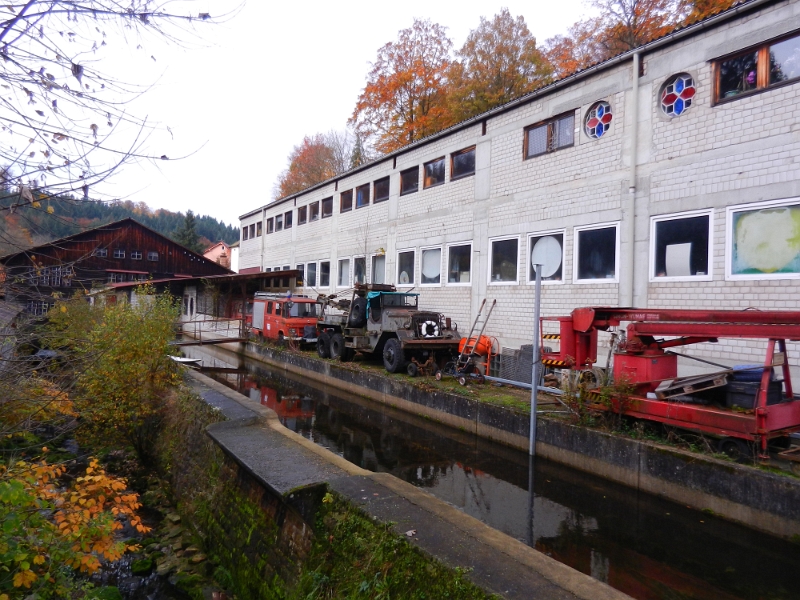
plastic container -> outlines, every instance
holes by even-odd
[[[724,388],[726,392],[726,406],[729,407],[737,406],[745,409],[753,409],[757,394],[760,386],[760,382],[740,381],[731,381]],[[782,383],[779,381],[769,382],[767,394],[767,405],[773,405],[783,402]]]
[[[764,366],[759,364],[748,364],[744,365],[736,365],[732,367],[733,371],[733,380],[740,382],[760,382],[762,377]],[[770,375],[770,379],[774,378],[772,372]]]

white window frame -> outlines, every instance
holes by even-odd
[[[137,250],[133,251],[131,251],[131,260],[142,260],[142,252]]]
[[[327,259],[320,259],[317,263],[317,281],[318,285],[315,287],[326,289],[330,289],[335,287],[332,284],[332,280],[334,275],[333,270],[331,267],[331,259],[329,258]],[[329,281],[327,285],[321,285],[321,265],[324,263],[328,263],[329,267],[328,274]]]
[[[488,258],[487,273],[488,285],[492,286],[515,285],[519,285],[520,279],[519,259],[521,244],[520,235],[510,235],[506,236],[502,236],[492,237],[488,239]],[[493,243],[510,240],[517,239],[516,281],[492,281]]]
[[[420,284],[419,282],[420,287],[432,288],[441,287],[443,284],[443,276],[442,263],[443,249],[442,245],[435,245],[431,246],[420,247],[420,262],[419,266]],[[439,283],[422,283],[422,261],[423,253],[427,250],[436,250],[437,248],[440,252],[439,275],[440,280]]]
[[[386,253],[373,253],[369,255],[368,266],[368,280],[370,283],[374,283],[374,278],[373,261],[375,257],[380,256],[384,257],[384,265],[383,282],[386,282],[387,278],[386,275],[387,271],[386,266],[387,266]]]
[[[347,256],[343,257],[337,257],[336,284],[336,289],[343,289],[352,287],[352,257]],[[348,261],[347,270],[348,279],[346,284],[340,284],[341,266],[341,261]]]
[[[365,263],[364,272],[364,283],[367,283],[369,280],[369,267],[368,260],[366,255],[355,255],[350,257],[351,263],[351,287],[356,285],[355,276],[355,261],[358,259],[364,259]]]
[[[649,267],[649,279],[650,283],[659,282],[702,281],[709,281],[713,280],[714,213],[713,209],[706,209],[704,210],[686,211],[678,213],[674,213],[652,216],[650,222]],[[688,218],[700,217],[708,215],[709,221],[708,244],[708,272],[704,275],[684,276],[674,277],[662,276],[656,277],[655,273],[656,243],[656,226],[658,222],[683,219]]]
[[[794,197],[784,199],[771,201],[750,203],[726,207],[725,242],[725,280],[730,281],[800,279],[800,273],[750,274],[737,275],[732,273],[733,223],[733,213],[749,210],[788,206],[796,205],[800,204],[800,198]]]
[[[444,260],[445,266],[445,271],[443,279],[443,284],[452,287],[464,287],[472,285],[472,276],[474,268],[473,251],[473,243],[471,239],[470,241],[454,242],[446,244]],[[461,282],[449,283],[449,252],[452,247],[459,247],[462,246],[469,246],[470,266],[470,277],[468,282]]]
[[[531,270],[530,258],[533,248],[531,241],[533,237],[543,237],[562,234],[562,276],[561,280],[551,280],[541,279],[541,285],[561,285],[565,284],[567,279],[566,256],[566,248],[567,238],[566,229],[556,229],[551,230],[532,232],[527,234],[526,241],[525,275],[527,284],[535,284],[535,279],[530,279],[530,268]]]
[[[118,248],[113,250],[113,258],[118,260],[125,259],[126,255],[126,251]]]
[[[304,263],[305,265],[303,281],[303,288],[308,287],[315,288],[319,287],[319,276],[318,261],[312,261],[307,261]],[[313,285],[310,285],[308,282],[309,265],[315,265],[315,281]]]
[[[602,223],[573,227],[573,266],[572,283],[581,285],[588,284],[619,284],[620,258],[620,221],[611,221]],[[610,228],[612,227],[616,228],[615,261],[615,274],[614,278],[595,279],[578,279],[579,237],[579,232],[583,231]]]
[[[415,279],[416,281],[417,268],[416,257],[417,249],[414,247],[410,248],[398,249],[396,252],[396,267],[395,271],[396,283],[396,287],[412,288],[416,286]],[[414,278],[408,283],[404,284],[400,283],[400,267],[399,254],[408,252],[412,252],[414,255]]]

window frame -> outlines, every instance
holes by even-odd
[[[351,257],[345,257],[337,258],[336,287],[338,289],[350,288],[352,286],[350,282],[351,280],[352,262]],[[347,281],[343,284],[342,282],[341,284],[343,271],[342,266],[342,262],[347,261]]]
[[[254,239],[256,237],[255,234],[255,223],[253,223],[249,225],[250,231],[249,236],[250,234],[250,239]]]
[[[476,144],[450,154],[450,181],[457,181],[475,175],[477,166],[476,161],[477,158]],[[474,154],[473,161],[473,171],[456,175],[455,174],[455,157],[466,154],[471,152]]]
[[[152,262],[158,262],[160,257],[158,252],[156,251],[148,251],[147,256],[147,261]]]
[[[331,263],[330,259],[327,260],[320,260],[318,263],[317,279],[319,284],[318,287],[322,288],[331,289]],[[327,272],[328,281],[327,285],[322,283],[322,265],[327,264],[328,268],[328,274]]]
[[[320,200],[320,219],[332,217],[333,213],[333,196],[327,197]],[[326,212],[326,205],[328,210]]]
[[[387,267],[386,254],[384,253],[373,253],[369,255],[369,260],[368,264],[369,270],[368,278],[370,283],[376,283],[374,280],[375,267],[374,260],[377,257],[382,256],[384,259],[384,265],[383,280],[381,284],[386,284],[386,271],[387,273],[386,265]]]
[[[114,249],[113,254],[113,258],[116,259],[125,259],[126,255],[126,251],[123,249]]]
[[[416,165],[415,167],[411,167],[400,171],[400,196],[409,195],[418,192],[420,189],[420,165]],[[415,170],[416,172],[416,187],[411,190],[405,190],[403,184],[403,176]]]
[[[576,139],[579,135],[579,131],[575,132],[576,115],[580,109],[576,108],[553,116],[547,119],[529,125],[524,128],[523,145],[523,160],[527,160],[576,146]],[[554,135],[554,130],[553,125],[558,122],[565,119],[570,116],[573,118],[573,135],[572,144],[560,146],[553,148],[552,143]],[[547,126],[547,136],[546,149],[544,152],[533,154],[528,154],[529,142],[529,133],[533,130],[544,126]]]
[[[242,225],[242,241],[247,241],[249,238],[249,227],[248,225],[244,225],[243,227]]]
[[[307,218],[308,212],[307,205],[298,208],[298,226],[308,223]]]
[[[714,209],[699,209],[697,210],[651,216],[650,221],[650,236],[648,265],[649,283],[699,281],[713,281],[714,214]],[[707,255],[708,272],[704,275],[695,275],[671,277],[655,275],[656,263],[656,227],[659,222],[699,217],[708,216],[708,242]]]
[[[274,219],[271,217],[266,220],[266,233],[268,234],[272,234],[275,230],[274,223]]]
[[[442,287],[443,283],[443,271],[442,267],[443,247],[440,243],[439,245],[433,245],[420,247],[420,287],[433,288]],[[439,265],[439,283],[423,283],[422,265],[424,252],[431,250],[440,250]]]
[[[391,179],[388,175],[373,181],[373,194],[372,203],[375,204],[387,201],[389,200],[391,193]],[[378,184],[383,185],[384,181],[386,184],[386,196],[384,197],[378,198],[377,193]]]
[[[424,190],[444,185],[447,181],[446,156],[443,156],[424,162],[422,166],[422,189]],[[441,181],[429,184],[427,183],[426,168],[429,165],[442,162],[443,172]]]
[[[136,251],[131,251],[131,257],[130,255],[131,260],[137,260],[141,261],[143,257],[142,252],[138,250],[134,250]]]
[[[296,279],[296,285],[299,287],[305,287],[305,263],[296,263],[295,269],[299,271],[300,275]]]
[[[258,221],[256,224],[256,237],[260,237],[262,234],[262,221]]]
[[[357,209],[369,206],[371,202],[371,183],[366,183],[355,188],[354,200],[355,202],[355,209]],[[366,189],[366,198],[367,198],[365,203],[359,203],[359,198],[364,196],[360,196],[360,192],[364,192],[362,191]]]
[[[769,83],[770,76],[769,61],[770,47],[797,37],[800,44],[800,29],[781,36],[764,41],[716,58],[711,61],[712,73],[712,98],[711,107],[728,103],[741,98],[750,97],[764,92],[800,81],[800,76],[773,84]],[[727,98],[719,98],[720,91],[721,63],[744,56],[751,53],[756,53],[756,87]]]
[[[520,285],[520,276],[519,261],[521,245],[520,242],[520,234],[516,235],[496,236],[488,239],[488,264],[487,273],[488,285],[492,286],[513,285]],[[500,242],[510,240],[517,240],[516,274],[516,280],[500,281],[496,280],[492,282],[492,268],[494,251],[493,246],[494,242]]]
[[[286,230],[292,228],[292,223],[293,211],[291,210],[286,212],[285,212],[283,216],[284,224],[284,230]]]
[[[620,220],[573,227],[573,264],[572,283],[581,285],[592,284],[619,284],[620,262],[620,249],[621,245],[620,234]],[[579,232],[583,231],[605,229],[613,227],[616,229],[615,240],[615,274],[614,278],[593,279],[578,279],[579,251]]]
[[[353,189],[351,189],[344,191],[340,193],[340,213],[349,212],[353,210]],[[345,201],[346,196],[349,200],[348,206],[345,207]]]
[[[355,286],[356,282],[356,268],[355,264],[357,260],[362,259],[364,260],[364,280],[362,283],[366,284],[369,280],[368,273],[368,268],[367,259],[366,255],[355,255],[350,257],[351,261],[351,286]]]
[[[320,203],[318,200],[307,205],[309,209],[308,216],[308,223],[319,221],[321,212],[320,207]]]
[[[800,279],[800,273],[746,274],[732,274],[733,244],[733,213],[740,212],[800,205],[800,197],[793,197],[776,200],[761,202],[755,202],[730,206],[726,207],[725,236],[725,281],[732,281],[783,280],[787,279],[791,280]]]
[[[103,258],[108,258],[108,248],[98,248],[100,247],[93,249],[92,256]]]
[[[526,257],[525,261],[526,283],[529,285],[535,285],[535,277],[531,278],[531,268],[530,257],[533,250],[533,245],[530,241],[534,238],[539,238],[549,236],[562,235],[562,276],[560,280],[547,279],[541,278],[542,285],[564,285],[567,281],[566,254],[566,247],[567,239],[566,228],[560,229],[555,229],[528,233],[526,237]]]
[[[472,285],[473,263],[473,243],[471,239],[470,241],[460,242],[455,242],[446,244],[446,249],[445,264],[447,277],[445,277],[444,285],[449,286],[461,286],[463,287]],[[470,276],[468,282],[449,282],[450,249],[454,247],[460,247],[462,246],[469,246],[470,269],[469,272]]]
[[[274,216],[275,228],[275,232],[278,232],[283,230],[284,229],[283,224],[283,214],[278,214]]]
[[[308,286],[309,287],[314,288],[318,287],[318,261],[308,261],[305,263],[304,280],[304,287]],[[314,279],[313,283],[309,283],[309,275],[311,266],[313,266]]]
[[[397,256],[395,273],[396,277],[396,287],[412,288],[415,287],[416,273],[416,250],[415,246],[410,248],[398,249],[396,253],[396,258]],[[413,255],[413,276],[408,283],[400,283],[400,254],[406,253],[410,251]]]

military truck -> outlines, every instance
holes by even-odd
[[[377,284],[357,284],[350,298],[343,298],[339,295],[320,296],[317,301],[323,306],[317,326],[317,352],[322,358],[334,358],[344,361],[350,360],[356,352],[381,357],[387,371],[394,374],[404,369],[412,376],[421,371],[427,371],[433,374],[457,353],[461,337],[455,324],[440,313],[421,310],[418,305],[419,293],[398,292],[393,285]]]

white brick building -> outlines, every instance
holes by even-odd
[[[242,230],[240,269],[242,273],[287,267],[304,270],[306,289],[328,293],[351,285],[355,277],[416,289],[423,306],[446,313],[467,330],[483,297],[499,300],[486,332],[513,348],[531,341],[534,290],[530,259],[535,244],[544,255],[543,315],[567,314],[577,306],[800,309],[800,1],[752,1],[580,73],[298,194],[266,205],[240,217]],[[763,360],[760,350],[730,344],[726,348],[708,347],[704,353],[741,361]]]

